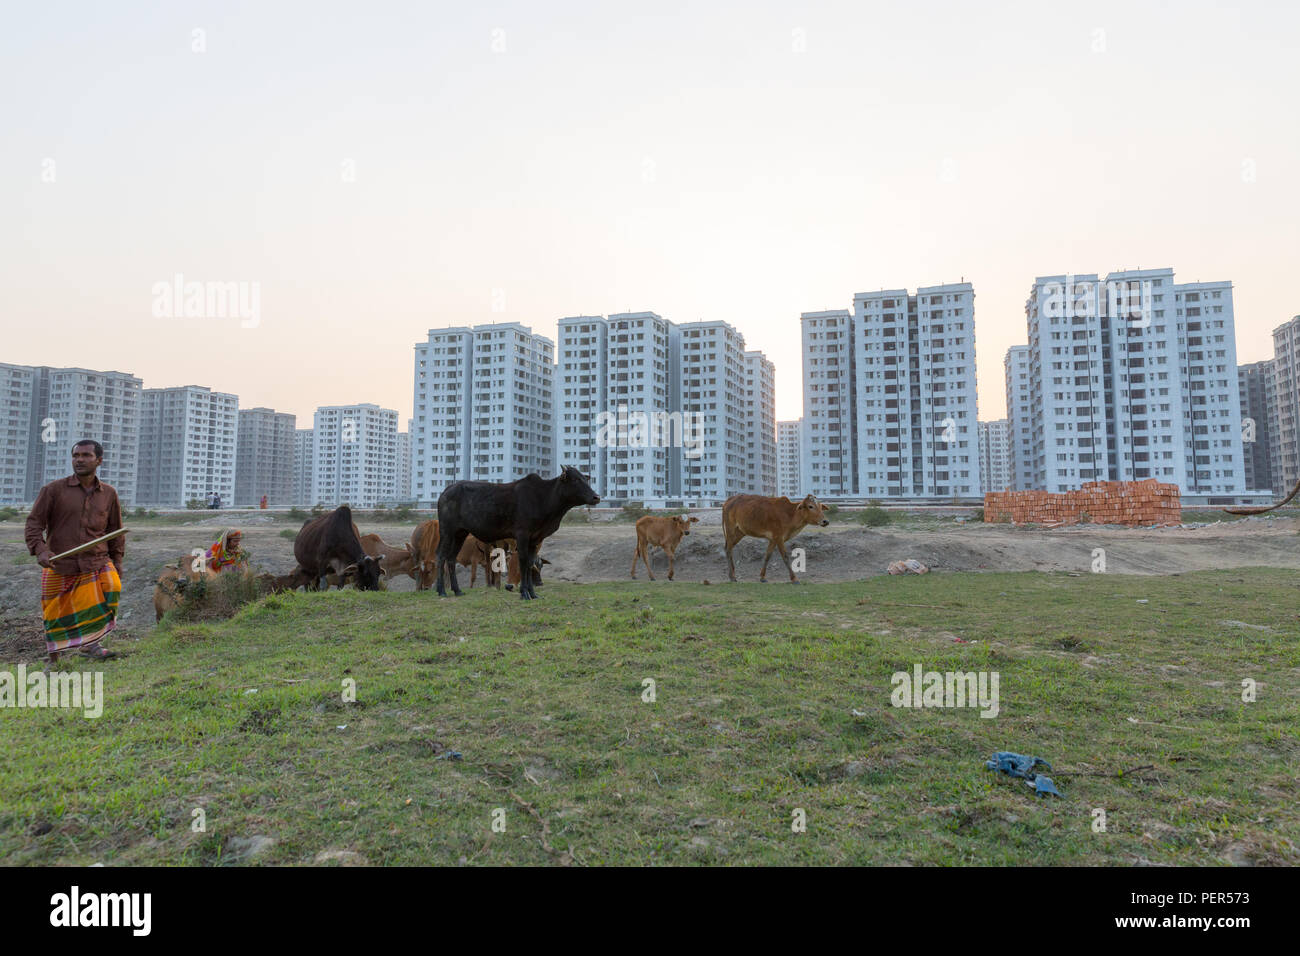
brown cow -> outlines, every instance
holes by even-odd
[[[723,505],[722,516],[730,581],[736,582],[735,568],[732,552],[735,545],[747,535],[768,540],[768,546],[759,580],[765,583],[767,567],[773,550],[778,550],[790,574],[790,582],[797,581],[784,545],[806,526],[812,524],[824,527],[829,524],[823,505],[811,494],[796,505],[785,497],[771,497],[744,494],[731,496]]]
[[[471,573],[470,587],[474,587],[479,566],[483,567],[485,576],[486,586],[501,588],[500,572],[493,568],[493,552],[499,548],[509,551],[509,541],[499,541],[488,544],[469,534],[456,557],[456,563],[469,569]]]
[[[519,565],[517,549],[512,548],[508,550],[507,569],[508,583],[505,590],[513,590],[514,586],[519,585],[522,580]],[[534,561],[533,570],[533,583],[539,586],[543,584],[540,574],[542,566],[550,564],[549,560],[537,554]]]
[[[440,538],[438,519],[430,519],[418,525],[412,533],[409,549],[411,553],[412,566],[416,574],[417,590],[428,590],[434,582],[437,559],[437,551]]]
[[[414,557],[409,545],[395,546],[383,542],[378,535],[373,533],[360,536],[362,548],[370,556],[379,558],[386,577],[390,582],[395,575],[406,574],[413,579],[417,579],[417,573],[414,564]]]
[[[649,547],[657,547],[665,551],[669,561],[668,580],[672,581],[674,574],[675,551],[682,537],[690,533],[689,524],[698,522],[698,517],[674,516],[646,516],[637,520],[636,525],[637,542],[631,569],[631,577],[635,578],[638,558],[643,560],[650,580],[655,580],[649,560]]]

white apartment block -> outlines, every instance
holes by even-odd
[[[533,472],[548,478],[556,474],[554,342],[517,323],[499,323],[428,331],[428,342],[416,344],[414,412],[411,428],[413,498],[423,507],[433,507],[447,484],[462,479],[509,482]]]
[[[684,421],[699,422],[698,444],[683,441],[683,448],[670,448],[680,462],[680,495],[684,500],[720,506],[731,494],[748,490],[753,477],[747,461],[746,360],[743,336],[729,324],[719,321],[687,323],[678,326],[680,341],[680,397],[678,403]]]
[[[295,415],[263,407],[239,410],[234,496],[233,502],[236,507],[259,507],[262,496],[266,496],[269,508],[283,508],[293,504],[294,477]]]
[[[857,495],[856,466],[856,427],[855,373],[854,320],[847,309],[805,313],[801,315],[804,411],[800,456],[800,486],[804,493],[828,497],[852,497]]]
[[[778,470],[776,495],[784,496],[796,501],[803,497],[801,493],[802,481],[800,462],[800,451],[802,444],[802,419],[779,422],[777,426],[777,456]]]
[[[575,316],[560,319],[558,323],[556,390],[557,425],[557,466],[571,465],[589,477],[589,484],[598,496],[608,496],[606,443],[599,440],[600,414],[608,412],[608,324],[602,316]]]
[[[1009,423],[1007,419],[979,423],[979,447],[981,486],[985,492],[996,492],[1014,490],[1012,485],[1011,448]]]
[[[967,497],[980,495],[975,371],[974,292],[970,282],[919,288],[911,297],[903,289],[857,294],[853,301],[856,338],[858,494],[864,497]]]
[[[506,483],[532,473],[551,478],[557,470],[554,461],[554,343],[515,322],[475,326],[472,374],[472,419],[470,479]]]
[[[1273,359],[1238,366],[1238,381],[1241,407],[1244,475],[1246,491],[1274,491],[1272,461],[1276,456],[1273,439],[1275,435],[1272,429],[1276,418],[1274,398],[1275,381]]]
[[[1184,494],[1235,496],[1245,491],[1231,286],[1228,282],[1175,284],[1172,269],[1116,271],[1101,281],[1096,274],[1047,276],[1036,279],[1026,306],[1029,331],[1035,487],[1050,491],[1070,490],[1089,480],[1140,480],[1151,478],[1178,484]]]
[[[397,412],[369,403],[320,407],[315,411],[313,432],[314,464],[312,500],[331,510],[344,503],[355,509],[370,509],[390,499],[397,482]]]
[[[1011,490],[1034,490],[1033,432],[1029,345],[1017,345],[1008,349],[1004,361],[1007,416],[1010,447]],[[996,490],[985,486],[985,491]]]
[[[775,401],[775,365],[760,351],[744,351],[746,373],[744,403],[746,460],[744,489],[750,493],[771,496],[776,494],[778,468],[776,442]]]
[[[20,500],[31,502],[44,484],[71,474],[71,446],[80,439],[98,440],[105,450],[98,477],[115,488],[124,507],[140,500],[137,487],[142,380],[128,373],[71,368],[0,366],[8,369],[10,401],[20,401],[31,394],[25,462],[13,465],[13,471],[26,470],[26,493]],[[22,409],[10,405],[5,412],[8,428],[16,428],[15,421],[22,418]],[[29,394],[26,387],[27,377],[20,370],[26,368],[31,373]]]
[[[144,389],[140,422],[138,500],[145,504],[183,509],[192,499],[206,503],[210,494],[220,494],[224,506],[230,506],[234,500],[238,438],[238,396],[199,386]]]
[[[1271,468],[1275,493],[1286,494],[1300,478],[1300,315],[1274,329],[1273,390],[1273,448]]]
[[[312,505],[316,503],[312,498],[314,469],[314,430],[308,429],[295,429],[293,450],[291,506]]]
[[[653,507],[720,504],[734,493],[776,488],[775,367],[761,352],[745,350],[743,335],[723,321],[675,324],[650,311],[561,318],[557,370],[558,444],[560,464],[572,464],[591,476],[593,491],[612,502],[641,501]]]
[[[395,505],[409,504],[411,500],[411,482],[412,468],[411,445],[411,432],[412,422],[408,419],[407,426],[407,431],[397,433],[397,466],[396,483],[393,496]]]
[[[469,478],[472,435],[471,418],[471,390],[474,332],[467,326],[428,331],[427,342],[415,345],[414,424],[411,434],[413,497],[421,507],[433,507],[447,484]]]
[[[36,370],[30,367],[0,363],[0,505],[13,506],[32,502],[34,496],[29,490],[31,481],[32,459],[31,450],[40,448],[41,435],[35,400]]]
[[[681,448],[657,439],[644,424],[660,420],[678,409],[681,392],[680,333],[677,327],[653,312],[611,314],[608,319],[606,409],[617,421],[606,433],[606,495],[614,500],[647,501],[681,495]]]

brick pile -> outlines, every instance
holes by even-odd
[[[1061,493],[1033,491],[990,492],[985,495],[984,519],[987,524],[1008,518],[1015,523],[1037,523],[1049,526],[1080,523],[1082,519],[1095,524],[1144,525],[1165,525],[1181,523],[1180,493],[1177,484],[1165,484],[1149,479],[1136,482],[1102,481],[1084,483],[1080,489]]]

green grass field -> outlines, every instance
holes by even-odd
[[[238,862],[249,837],[276,841],[251,859],[260,863],[481,864],[1078,864],[1300,863],[1300,606],[1293,572],[1251,570],[1154,577],[942,573],[841,584],[547,584],[538,603],[476,589],[458,600],[423,594],[295,594],[265,599],[224,624],[166,626],[125,647],[130,656],[101,666],[107,701],[98,721],[72,711],[0,710],[0,859],[9,864],[226,864]],[[999,673],[1000,714],[987,720],[975,709],[902,709],[890,704],[891,673],[924,669]],[[1023,783],[985,771],[983,761],[1002,748],[1051,760],[1064,800],[1040,800]],[[1257,701],[1242,702],[1242,680],[1255,680]],[[1106,811],[1106,832],[1094,832],[1095,808]],[[655,681],[655,702],[643,701],[646,678]],[[355,704],[343,700],[347,680],[355,681]],[[791,832],[801,810],[807,831]]]

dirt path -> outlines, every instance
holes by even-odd
[[[806,529],[790,546],[804,548],[807,570],[799,576],[809,582],[855,580],[883,573],[889,561],[915,557],[937,571],[1091,571],[1094,548],[1104,548],[1108,573],[1167,574],[1206,569],[1264,566],[1300,569],[1300,518],[1260,518],[1191,528],[1128,529],[1087,526],[1051,530],[1003,525],[938,523],[932,528],[892,527],[876,530],[841,522],[824,529]],[[232,519],[213,517],[182,525],[135,521],[128,545],[120,621],[124,627],[139,632],[153,627],[152,589],[160,567],[197,547],[206,547]],[[630,524],[564,525],[545,545],[546,579],[579,582],[627,580],[636,536]],[[0,523],[0,640],[39,644],[39,566],[26,554],[20,522]],[[724,583],[727,577],[719,514],[708,512],[677,550],[677,581]],[[295,526],[286,520],[260,515],[234,519],[244,532],[245,543],[259,568],[283,574],[293,568],[292,542],[280,533]],[[749,538],[736,548],[738,578],[756,581],[766,544]],[[385,541],[398,545],[409,539],[413,525],[362,525],[362,531],[377,531]],[[776,584],[788,579],[777,555],[773,557],[768,579]],[[666,556],[656,551],[652,557],[656,577],[663,582],[667,572]],[[393,591],[414,591],[414,582],[404,577],[390,583]],[[644,567],[638,567],[638,579],[645,580]]]

